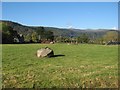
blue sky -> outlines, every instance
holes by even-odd
[[[118,3],[116,2],[75,2],[77,3],[69,2],[30,2],[3,2],[2,5],[2,19],[4,20],[8,20],[17,22],[23,24],[23,25],[42,26],[56,27],[63,28],[72,28],[91,29],[106,28],[104,29],[113,28],[117,28],[118,26]]]

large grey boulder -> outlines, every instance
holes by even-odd
[[[54,56],[54,54],[53,50],[47,47],[43,48],[42,48],[38,50],[37,51],[37,57],[50,57]]]

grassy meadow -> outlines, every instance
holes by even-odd
[[[106,45],[90,45],[86,44],[78,45],[56,44],[3,44],[2,47],[2,75],[2,83],[3,83],[2,87],[5,88],[56,88],[117,88],[118,86],[118,46],[116,45],[104,46]],[[47,57],[43,58],[37,58],[35,54],[38,49],[42,47],[46,47],[47,46],[54,50],[54,55],[55,53],[56,57],[48,58]]]

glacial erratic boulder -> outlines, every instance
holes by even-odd
[[[50,57],[54,56],[54,54],[53,50],[47,47],[43,48],[42,48],[38,50],[37,51],[37,57]]]

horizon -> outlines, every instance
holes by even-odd
[[[44,2],[46,3],[41,2],[37,3],[33,2],[32,3],[28,2],[9,2],[3,2],[2,5],[2,20],[5,20],[19,23],[26,26],[37,26],[52,27],[61,28],[65,28],[70,29],[68,28],[81,29],[112,29],[117,30],[118,26],[118,13],[117,8],[118,10],[117,2],[76,2],[78,3],[72,2],[73,3],[67,2]]]
[[[18,22],[7,20],[0,20],[1,21],[11,22],[19,24],[24,26],[31,27],[47,27],[54,28],[65,29],[69,29],[73,30],[71,29],[82,30],[117,30],[119,29],[111,28],[70,28],[58,27],[47,26],[43,26],[39,25],[38,26],[28,25],[22,24]]]

